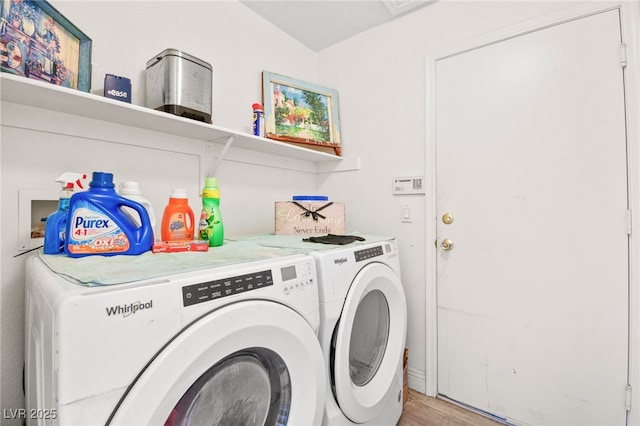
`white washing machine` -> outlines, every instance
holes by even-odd
[[[322,425],[355,425],[356,424],[389,426],[397,423],[402,413],[403,403],[403,383],[402,366],[407,324],[407,313],[406,302],[401,280],[398,248],[395,238],[364,235],[365,241],[352,243],[344,246],[328,245],[302,242],[302,237],[262,235],[246,237],[246,240],[271,247],[282,247],[308,253],[316,259],[319,283],[320,309],[320,327],[319,338],[325,359],[327,378],[327,395]]]
[[[319,322],[317,279],[314,261],[309,255],[288,255],[280,257],[246,262],[110,286],[88,287],[76,284],[51,271],[38,255],[28,259],[26,274],[26,351],[25,355],[26,413],[32,413],[29,424],[89,425],[93,424],[134,425],[238,424],[249,425],[313,425],[321,423],[326,392],[326,375],[322,353],[317,337]]]

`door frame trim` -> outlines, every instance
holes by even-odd
[[[425,293],[426,341],[425,390],[427,395],[436,397],[438,388],[437,379],[438,368],[437,359],[437,283],[436,262],[437,258],[436,163],[436,66],[439,61],[462,53],[570,21],[613,10],[619,10],[621,18],[622,37],[627,47],[627,64],[624,74],[627,142],[629,207],[631,211],[631,219],[635,229],[629,237],[629,361],[629,384],[637,389],[632,395],[631,407],[637,407],[629,412],[628,424],[640,424],[640,380],[640,362],[631,362],[640,359],[640,46],[639,42],[640,0],[615,2],[585,3],[470,39],[459,44],[425,53],[425,111],[425,140],[426,145],[425,174],[429,181],[426,212],[425,236],[426,260],[425,265],[426,289]]]

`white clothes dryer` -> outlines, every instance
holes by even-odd
[[[402,413],[403,403],[403,357],[407,324],[407,307],[401,280],[399,254],[396,239],[387,237],[364,235],[365,241],[342,246],[302,242],[301,236],[260,235],[245,237],[245,239],[269,247],[280,247],[307,253],[315,258],[319,281],[320,319],[319,338],[325,359],[327,378],[327,396],[322,424],[327,426],[356,424],[389,426],[397,423]]]
[[[84,425],[98,424],[129,425],[243,424],[248,425],[313,425],[321,423],[326,391],[326,375],[322,353],[317,337],[319,322],[317,279],[314,260],[308,255],[287,255],[282,257],[244,262],[111,286],[89,287],[78,285],[51,271],[39,256],[28,258],[26,274],[26,342],[25,359],[26,413],[48,413],[44,424]]]
[[[321,323],[319,337],[325,358],[329,384],[323,420],[323,425],[396,425],[402,413],[403,401],[403,385],[402,364],[406,333],[407,317],[406,301],[401,282],[398,250],[394,239],[346,248],[318,251],[311,254],[317,259],[320,299],[320,309]]]

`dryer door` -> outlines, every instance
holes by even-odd
[[[332,378],[336,400],[344,414],[353,422],[363,423],[378,417],[381,413],[390,397],[399,397],[389,395],[393,390],[392,382],[396,379],[404,348],[406,331],[406,301],[399,276],[389,267],[381,263],[370,263],[360,270],[353,281],[346,297],[341,316],[333,335],[332,350]]]
[[[127,425],[155,424],[176,425],[199,424],[226,425],[230,424],[281,425],[320,424],[325,400],[326,384],[322,353],[316,335],[304,318],[291,309],[277,303],[262,301],[243,301],[215,310],[195,321],[161,349],[140,374],[124,395],[107,424]]]

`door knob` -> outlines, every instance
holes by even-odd
[[[442,221],[443,223],[448,225],[452,223],[453,223],[454,219],[453,215],[449,213],[445,213],[442,217]]]
[[[449,239],[445,239],[441,241],[440,248],[444,251],[451,251],[453,248],[453,241]]]

